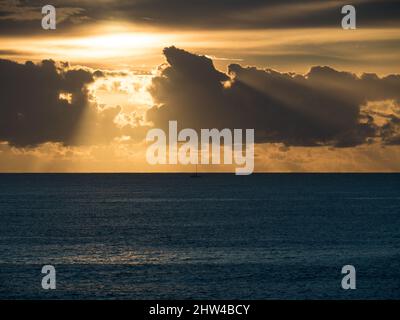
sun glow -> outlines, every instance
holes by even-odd
[[[70,55],[77,57],[108,57],[114,57],[139,54],[143,54],[149,50],[159,48],[160,43],[168,43],[168,37],[164,35],[140,33],[123,33],[119,34],[115,34],[92,36],[75,39],[67,39],[54,43],[55,46],[62,46],[68,49]]]
[[[46,59],[50,57],[54,60],[76,63],[96,64],[100,66],[108,65],[119,68],[119,64],[136,62],[135,60],[143,62],[144,60],[153,67],[159,63],[161,52],[160,48],[170,45],[178,39],[176,35],[153,30],[137,30],[130,28],[98,28],[96,31],[90,30],[82,34],[64,34],[56,36],[52,35],[41,36],[27,38],[23,37],[0,37],[0,41],[2,48],[16,52],[18,60],[39,60]]]

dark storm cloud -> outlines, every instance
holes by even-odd
[[[90,71],[81,69],[70,69],[68,64],[58,64],[50,60],[45,60],[38,64],[28,62],[21,64],[7,60],[0,60],[0,141],[5,141],[14,146],[21,147],[30,147],[49,142],[55,142],[70,145],[94,142],[108,142],[120,133],[113,122],[116,115],[120,112],[120,108],[109,108],[98,111],[95,105],[90,106],[89,94],[86,86],[94,81],[94,76]],[[77,133],[83,133],[83,137],[77,140]]]
[[[231,28],[238,29],[321,27],[339,27],[342,16],[341,7],[349,2],[344,1],[308,0],[183,0],[142,0],[98,1],[92,0],[72,1],[56,0],[51,3],[64,11],[66,16],[61,27],[65,29],[74,26],[78,23],[124,20],[152,26],[180,28],[227,29]],[[359,0],[351,2],[356,6],[358,23],[359,27],[382,27],[390,25],[399,25],[400,5],[397,0]],[[40,21],[15,20],[15,3],[13,9],[3,1],[3,5],[0,8],[0,29],[2,33],[27,32],[40,31]],[[17,1],[18,15],[25,10],[27,18],[47,2],[45,1]]]
[[[390,141],[398,128],[394,126],[396,115],[390,122],[390,128],[380,128],[375,124],[373,116],[360,107],[368,102],[389,99],[400,100],[400,75],[391,75],[381,79],[376,74],[365,74],[361,77],[345,72],[340,72],[328,67],[313,67],[307,75],[281,73],[271,70],[261,70],[250,67],[245,68],[237,64],[229,65],[228,75],[215,70],[211,60],[203,56],[198,56],[172,46],[163,50],[169,65],[163,68],[162,75],[154,78],[150,90],[157,105],[148,111],[147,117],[157,127],[166,128],[169,120],[177,120],[181,128],[187,127],[196,129],[207,128],[255,128],[257,142],[277,142],[295,146],[309,146],[330,145],[338,147],[349,147],[368,142],[372,138],[381,137],[385,143]]]
[[[87,86],[100,77],[110,77],[124,73],[99,70],[94,71],[89,69],[74,69],[67,63],[56,63],[51,60],[45,60],[38,64],[29,61],[23,64],[8,60],[0,60],[0,143],[5,142],[16,147],[33,147],[50,142],[66,145],[93,145],[108,144],[115,138],[124,135],[130,136],[133,142],[143,140],[148,127],[126,125],[120,128],[114,121],[123,108],[117,106],[99,106],[91,98]]]
[[[73,143],[73,136],[88,104],[88,96],[86,85],[93,81],[92,73],[84,70],[63,70],[58,68],[52,60],[45,60],[39,65],[28,62],[21,64],[7,60],[0,60],[0,141],[7,141],[14,146],[26,146],[35,145],[45,142],[59,142],[67,144]],[[60,98],[60,94],[71,94],[71,101]]]

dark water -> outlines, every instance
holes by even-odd
[[[71,175],[0,175],[0,298],[139,299],[318,299],[400,298],[400,174],[365,175],[315,174],[276,174],[241,177],[230,175],[207,175],[194,180],[185,175],[75,174]],[[55,265],[57,272],[57,289],[52,291],[41,290],[41,267],[46,264]],[[341,290],[341,267],[347,264],[355,265],[357,272],[357,290]]]

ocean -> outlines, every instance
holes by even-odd
[[[194,180],[187,174],[0,174],[0,299],[400,299],[400,174],[254,174],[250,176],[236,176],[232,174],[205,174]],[[356,290],[343,290],[340,284],[344,276],[341,272],[343,265],[353,265],[356,270]],[[43,265],[53,265],[56,270],[56,290],[44,290],[41,285]]]

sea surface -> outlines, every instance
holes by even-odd
[[[256,174],[249,176],[236,176],[232,174],[207,174],[195,180],[186,174],[0,174],[0,299],[400,299],[400,174]],[[56,290],[42,290],[42,265],[53,265],[56,269]],[[341,269],[345,265],[353,265],[356,269],[356,290],[343,290]]]

